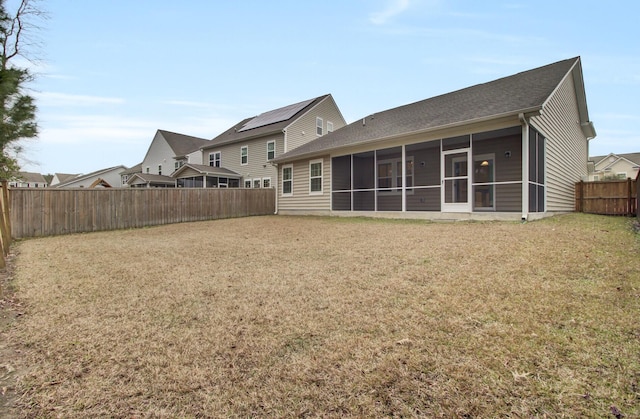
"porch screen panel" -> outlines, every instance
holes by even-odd
[[[495,186],[495,198],[494,204],[497,212],[522,212],[522,187],[521,183],[515,183],[513,184],[499,184]]]
[[[353,191],[353,211],[375,211],[375,191],[371,190],[372,191]]]
[[[443,151],[459,149],[464,148],[469,148],[470,144],[470,135],[465,135],[461,136],[448,138],[442,140],[442,149]]]
[[[369,189],[373,190],[375,187],[375,160],[374,151],[369,152],[353,154],[353,190]]]
[[[539,132],[530,126],[529,135],[529,212],[544,212],[544,199],[545,191],[544,178],[545,170],[544,166],[545,138]]]
[[[332,192],[332,210],[337,211],[351,211],[351,194],[350,190],[345,192]]]
[[[347,190],[351,190],[351,155],[346,155],[332,158],[331,171],[332,169],[332,190],[335,191]]]
[[[406,198],[407,211],[441,211],[441,198],[440,187],[435,188],[419,188],[407,189],[407,200]]]
[[[440,141],[429,142],[414,144],[406,146],[406,156],[413,156],[413,187],[426,186],[440,186]]]
[[[351,211],[351,187],[352,183],[351,174],[351,155],[346,155],[332,158],[331,171],[332,169],[332,210],[339,211]]]

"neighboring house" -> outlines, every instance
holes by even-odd
[[[49,186],[53,187],[59,184],[64,183],[76,177],[80,176],[80,174],[71,174],[59,173],[55,173],[53,177]]]
[[[84,175],[78,175],[64,182],[59,183],[54,186],[56,188],[94,188],[117,187],[122,187],[120,173],[127,168],[124,165],[117,166],[100,170]]]
[[[144,175],[155,175],[153,176],[144,176],[144,182],[140,176],[127,176],[127,185],[138,187],[143,186],[150,187],[165,187],[169,185],[175,185],[175,179],[171,178],[171,174],[187,162],[189,153],[196,151],[209,142],[209,140],[158,129],[140,166],[140,173]],[[132,172],[127,175],[133,175]]]
[[[177,179],[177,186],[204,187],[226,187],[267,188],[272,187],[278,170],[270,163],[278,156],[346,125],[345,121],[332,96],[329,94],[269,111],[241,121],[209,142],[201,148],[201,164],[194,160],[190,160],[189,165],[181,168],[172,176]]]
[[[9,182],[9,186],[15,188],[46,188],[48,185],[43,175],[39,173],[27,172],[19,172],[17,177]]]
[[[130,177],[135,174],[140,173],[142,173],[142,163],[138,163],[137,165],[132,166],[132,167],[125,170],[120,173],[121,177],[121,184],[124,186],[128,186],[127,183]]]
[[[515,219],[526,220],[574,210],[574,183],[587,177],[588,141],[597,134],[589,118],[580,57],[576,57],[493,81],[366,116],[334,132],[299,147],[275,159],[278,169],[277,211],[281,214],[309,214],[361,215],[453,219],[462,218]]]
[[[589,180],[594,181],[613,179],[625,179],[630,178],[635,180],[638,175],[640,164],[640,153],[635,153],[619,154],[611,153],[605,156],[600,156],[590,157],[589,159],[593,164],[593,168],[589,176]]]

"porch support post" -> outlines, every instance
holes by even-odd
[[[518,115],[522,125],[522,221],[526,221],[528,219],[529,207],[529,142],[529,123],[522,112]]]
[[[406,212],[406,206],[407,202],[406,197],[406,176],[407,172],[406,167],[407,160],[406,159],[406,149],[405,145],[402,145],[402,154],[401,152],[402,164],[401,166],[402,168],[402,212]]]

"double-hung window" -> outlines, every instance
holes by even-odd
[[[310,194],[322,194],[322,179],[323,181],[322,172],[322,160],[314,160],[309,163],[310,175],[310,191],[309,189]]]
[[[286,165],[288,166],[283,166],[282,171],[282,195],[292,195],[293,191],[293,169],[292,165]]]
[[[318,136],[322,136],[323,134],[323,119],[319,117],[317,117],[316,120],[316,132]]]
[[[267,160],[273,160],[275,157],[275,141],[271,141],[267,142]]]
[[[378,161],[377,187],[383,192],[398,192],[403,185],[402,170],[402,159],[388,159]],[[413,186],[413,157],[409,157],[406,161],[406,187],[409,188]]]
[[[247,165],[248,163],[248,146],[242,146],[241,149],[241,165]]]
[[[209,154],[209,166],[216,167],[221,167],[221,152],[217,151],[218,152],[213,152]]]
[[[327,133],[333,132],[334,128],[333,123],[329,121],[327,121]]]

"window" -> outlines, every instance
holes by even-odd
[[[244,182],[244,187],[247,188],[251,188],[252,183],[250,179],[246,179]]]
[[[261,179],[259,178],[255,178],[257,179],[253,179],[253,188],[260,188],[261,186]]]
[[[594,181],[599,181],[599,177],[600,179],[599,175],[594,175],[593,178]]]
[[[248,146],[242,146],[241,149],[241,165],[247,165],[248,163]]]
[[[323,134],[323,119],[319,117],[317,117],[316,120],[316,132],[318,136],[322,136]]]
[[[327,122],[327,133],[333,132],[334,129],[333,124],[332,122],[328,121]]]
[[[213,152],[209,154],[209,166],[216,167],[221,167],[221,153],[222,152],[218,151],[217,152]]]
[[[146,173],[149,174],[150,172],[150,167],[146,167]]]
[[[271,186],[271,178],[263,178],[262,184],[263,182],[263,188],[270,188]]]
[[[158,175],[162,175],[162,165],[159,165],[158,168]]]
[[[627,176],[626,172],[618,172],[616,175],[617,179],[625,180],[627,177]]]
[[[267,142],[267,160],[271,160],[275,158],[275,141],[271,141]]]
[[[181,163],[180,161],[176,161],[174,164],[174,170],[176,170],[180,168],[181,167]]]
[[[310,162],[309,166],[310,172],[310,191],[309,189],[310,194],[316,193],[322,193],[322,179],[323,181],[322,172],[322,160],[315,160]]]
[[[292,195],[293,187],[293,176],[292,165],[283,166],[282,173],[282,195]]]
[[[382,160],[378,161],[378,181],[377,185],[378,189],[384,189],[380,192],[391,192],[392,189],[400,188],[403,186],[402,173],[402,159],[389,159],[387,160]],[[406,162],[406,176],[407,188],[411,188],[413,185],[413,157],[409,157]],[[395,192],[399,192],[397,189]]]
[[[491,210],[495,209],[494,197],[495,187],[495,153],[474,156],[473,169],[473,201],[475,210]]]

